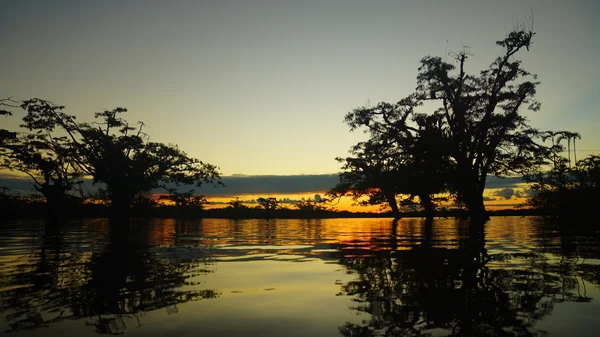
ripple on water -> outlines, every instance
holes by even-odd
[[[368,331],[374,335],[387,333],[404,334],[397,327],[405,327],[415,334],[450,335],[455,326],[481,331],[498,334],[513,331],[534,334],[566,335],[573,328],[581,335],[595,336],[600,327],[597,318],[600,294],[600,247],[597,236],[578,233],[565,233],[531,218],[498,217],[486,224],[484,233],[472,232],[466,222],[450,219],[436,219],[430,227],[422,219],[402,219],[394,225],[391,219],[261,220],[223,220],[136,219],[128,247],[115,247],[110,244],[106,219],[87,219],[67,222],[59,232],[45,231],[43,221],[8,222],[0,227],[0,331],[12,331],[14,336],[47,335],[59,331],[71,331],[73,335],[95,335],[99,332],[167,335],[171,334],[238,335],[240,331],[252,331],[260,335],[349,336]]]

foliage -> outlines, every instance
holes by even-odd
[[[0,167],[24,173],[32,179],[34,188],[45,197],[50,215],[57,215],[63,212],[68,202],[75,199],[76,187],[80,182],[81,174],[76,168],[70,158],[75,155],[75,151],[67,137],[53,134],[48,130],[30,128],[27,123],[20,126],[28,129],[28,131],[12,132],[3,129],[0,141]],[[9,112],[5,111],[4,115],[13,115]],[[12,103],[9,107],[16,107]]]
[[[266,210],[274,210],[278,208],[279,208],[280,201],[279,201],[274,197],[269,197],[265,198],[261,197],[256,200],[259,205],[259,207],[261,207]]]
[[[575,132],[564,131],[560,131],[558,136],[557,139],[557,145],[558,143],[559,145],[562,140],[567,140],[568,167],[571,167],[571,139],[573,143],[573,145],[574,161],[577,162],[576,156],[576,152],[575,143],[576,139],[581,139],[581,135],[579,133]]]
[[[363,128],[377,143],[384,139],[398,151],[412,157],[415,166],[409,165],[410,170],[419,172],[419,183],[427,183],[431,174],[426,171],[432,167],[442,180],[433,179],[435,188],[442,182],[466,204],[471,217],[478,222],[487,219],[483,202],[483,194],[487,175],[499,176],[527,172],[530,168],[545,164],[552,150],[535,142],[542,136],[541,132],[529,126],[527,120],[520,112],[523,106],[532,111],[540,110],[540,103],[534,99],[538,83],[537,76],[523,69],[520,62],[513,57],[523,49],[529,49],[534,33],[525,29],[509,33],[504,39],[497,42],[505,51],[495,59],[488,68],[475,75],[466,74],[465,67],[469,54],[464,51],[454,55],[454,64],[446,62],[440,57],[428,56],[422,59],[418,71],[416,92],[394,104],[382,102],[374,107],[360,107],[346,115],[346,121],[352,130]],[[437,106],[432,112],[422,113],[417,110]]]
[[[0,158],[6,155],[6,150],[7,152],[6,146],[10,144],[17,139],[17,133],[1,128],[0,129]],[[0,116],[6,116],[4,117],[12,116],[11,108],[17,108],[18,103],[9,98],[4,99],[0,99]]]
[[[306,199],[302,198],[303,199],[299,200],[294,203],[294,207],[301,211],[310,212],[317,212],[329,210],[325,203],[326,199],[318,200],[311,198]]]
[[[561,157],[550,170],[544,172],[540,170],[525,177],[528,182],[532,183],[531,188],[533,195],[528,201],[529,205],[547,215],[570,218],[588,219],[600,201],[600,155],[591,155],[586,158],[577,162],[574,167],[570,167],[569,160]]]
[[[169,195],[159,197],[159,200],[166,200],[174,203],[176,207],[181,208],[198,208],[202,209],[204,204],[208,203],[206,199],[203,195],[198,195],[194,194],[195,190],[190,190],[186,192],[178,192],[174,189],[168,189]]]
[[[199,186],[204,183],[221,184],[218,168],[189,156],[175,146],[149,141],[149,137],[143,131],[144,124],[140,122],[134,127],[120,116],[128,110],[122,108],[96,113],[94,123],[77,122],[75,117],[64,112],[64,107],[36,98],[22,102],[21,106],[26,112],[21,127],[26,129],[31,133],[21,134],[12,147],[2,146],[5,152],[8,147],[10,151],[4,166],[27,173],[35,180],[38,175],[55,184],[61,183],[64,191],[71,189],[75,179],[84,176],[91,176],[95,183],[104,183],[114,211],[125,216],[136,196],[160,187],[167,189],[167,185],[195,184]],[[184,193],[182,197],[183,203],[194,203],[199,202]]]
[[[239,209],[245,209],[249,207],[245,206],[241,200],[239,200],[239,197],[236,197],[236,199],[233,199],[228,202],[228,208]]]
[[[368,131],[371,137],[368,141],[358,143],[351,150],[352,157],[335,159],[344,164],[341,168],[345,171],[340,174],[340,181],[328,194],[334,198],[349,194],[359,204],[377,205],[387,203],[394,213],[398,213],[397,198],[401,195],[405,195],[401,202],[413,201],[417,196],[426,212],[432,212],[434,208],[435,194],[444,192],[447,188],[443,178],[449,167],[435,139],[437,133],[433,132],[435,124],[431,123],[432,119],[421,114],[417,119],[418,123],[417,127],[420,132],[418,136],[408,133],[401,135],[383,125],[374,125]],[[386,103],[382,103],[369,110],[375,115],[383,114],[395,108]],[[350,114],[346,116],[348,124],[353,127],[354,116]],[[367,201],[357,201],[364,196],[368,196]]]

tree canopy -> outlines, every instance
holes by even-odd
[[[591,155],[578,161],[572,166],[569,158],[557,157],[552,168],[546,171],[539,169],[525,176],[526,180],[531,184],[532,195],[528,202],[530,206],[547,216],[555,217],[562,221],[566,220],[571,224],[584,224],[589,225],[589,219],[593,219],[595,210],[600,200],[600,155]]]
[[[142,122],[132,125],[120,116],[127,111],[124,107],[96,113],[94,122],[78,122],[74,116],[64,112],[64,107],[38,98],[21,102],[20,107],[26,111],[20,130],[10,139],[3,137],[2,145],[3,165],[10,169],[27,173],[35,182],[36,188],[46,196],[42,191],[47,185],[62,187],[63,193],[71,189],[76,179],[83,177],[91,177],[95,183],[104,183],[115,215],[126,215],[136,196],[156,188],[164,188],[172,194],[177,192],[170,186],[178,186],[184,184],[222,184],[217,167],[189,156],[175,145],[152,142],[144,131],[144,126]]]
[[[348,113],[344,119],[352,130],[362,129],[370,135],[370,141],[375,140],[374,144],[393,146],[394,150],[386,150],[395,160],[406,154],[411,160],[410,171],[417,172],[417,176],[403,179],[418,179],[418,185],[434,181],[429,191],[441,191],[445,186],[466,204],[471,218],[476,221],[485,221],[487,217],[483,203],[483,193],[487,175],[501,176],[526,172],[531,168],[547,163],[551,150],[536,141],[543,134],[528,124],[528,120],[522,113],[523,109],[538,111],[541,105],[535,98],[538,77],[525,70],[515,56],[524,49],[529,50],[534,33],[527,30],[512,31],[496,44],[504,50],[487,68],[474,75],[468,74],[465,67],[469,54],[465,51],[453,55],[453,62],[449,63],[440,57],[428,56],[423,58],[418,70],[416,91],[396,103],[380,103],[373,107],[360,107]],[[383,185],[396,186],[396,180],[384,178]]]

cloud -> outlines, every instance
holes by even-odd
[[[519,198],[529,198],[533,196],[531,189],[527,188],[523,188],[523,189],[515,191],[515,196]]]
[[[226,187],[220,186],[214,187],[210,184],[206,184],[200,187],[194,185],[170,186],[182,191],[194,189],[196,193],[211,196],[227,196],[247,194],[271,194],[269,193],[289,194],[322,191],[326,191],[335,186],[338,182],[338,174],[324,174],[320,175],[284,175],[245,176],[239,175],[222,177],[222,181]],[[35,191],[30,180],[26,178],[21,178],[6,174],[0,174],[0,186],[8,187],[11,190],[21,190],[28,191],[32,193]],[[101,184],[92,185],[92,180],[84,180],[84,190],[95,192]],[[162,189],[158,189],[152,192],[159,193],[165,193]]]
[[[289,194],[322,191],[326,191],[334,187],[338,182],[338,174],[324,174],[322,175],[290,175],[282,176],[276,175],[254,176],[226,176],[221,178],[226,187],[219,186],[215,188],[211,185],[204,185],[200,188],[195,188],[197,193],[212,196],[250,194],[261,194],[278,193],[282,194],[289,193]]]
[[[517,187],[524,182],[522,177],[510,177],[500,178],[492,176],[488,176],[486,179],[486,189],[507,188],[512,188]]]
[[[232,196],[248,194],[262,195],[275,194],[288,194],[321,192],[329,190],[338,183],[338,174],[302,175],[259,175],[251,176],[238,174],[221,178],[226,187],[220,186],[214,187],[208,183],[200,187],[189,185],[177,187],[173,185],[168,187],[174,187],[181,191],[195,190],[196,194],[202,194],[208,196]],[[504,195],[512,189],[518,188],[523,182],[521,177],[503,178],[488,177],[486,181],[486,189],[501,189],[505,190],[502,195],[497,195],[507,199]],[[5,186],[13,190],[19,190],[31,193],[35,192],[30,180],[5,173],[0,173],[0,186]],[[94,193],[102,184],[93,185],[91,180],[84,180],[84,193]],[[156,189],[153,193],[165,193],[163,189]],[[321,195],[316,194],[314,198],[322,199]],[[521,195],[527,192],[523,191]]]
[[[8,188],[6,192],[10,194],[14,194],[18,191],[21,192],[17,194],[20,194],[24,192],[27,193],[31,193],[35,192],[31,181],[29,180],[16,178],[11,176],[4,176],[0,178],[0,186]]]
[[[498,196],[507,200],[513,198],[511,197],[515,194],[515,190],[512,188],[505,188],[501,190],[494,193],[493,195]]]
[[[220,187],[214,188],[210,185],[203,186],[200,188],[195,188],[197,193],[214,196],[227,195],[252,194],[284,193],[300,193],[322,191],[326,191],[334,187],[339,181],[338,174],[323,174],[319,175],[271,175],[245,176],[241,175],[227,176],[221,178],[226,187]],[[486,181],[486,188],[514,188],[523,183],[522,177],[500,178],[488,177]],[[322,198],[319,194],[318,198],[315,194],[315,199]]]
[[[483,201],[492,201],[496,200],[495,198],[484,196],[483,199]]]
[[[14,195],[28,195],[33,193],[37,193],[33,185],[33,181],[26,177],[20,177],[10,174],[0,173],[0,187],[5,187],[9,189],[5,192]],[[104,184],[98,184],[94,185],[90,179],[83,179],[83,185],[82,187],[84,194],[94,193]]]

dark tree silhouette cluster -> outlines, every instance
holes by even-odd
[[[120,116],[128,110],[122,108],[96,113],[94,122],[78,122],[74,116],[64,112],[64,107],[36,98],[19,103],[20,107],[26,111],[20,131],[12,132],[2,130],[0,142],[0,152],[3,168],[23,172],[32,178],[35,187],[46,199],[50,210],[61,210],[67,198],[73,195],[81,177],[91,177],[95,183],[101,183],[105,186],[104,193],[111,206],[112,216],[126,221],[132,204],[141,196],[157,188],[163,188],[167,190],[172,201],[181,204],[195,204],[203,200],[194,198],[193,192],[179,193],[172,187],[184,184],[220,184],[220,175],[217,167],[189,156],[175,145],[152,142],[144,131],[143,122],[132,125]],[[11,112],[3,110],[3,114],[7,115]]]
[[[488,219],[483,202],[483,194],[487,177],[523,174],[533,168],[547,163],[552,150],[538,141],[544,133],[530,126],[522,110],[539,111],[540,103],[535,100],[537,76],[525,70],[515,56],[531,46],[534,33],[529,30],[517,30],[495,43],[504,50],[487,68],[475,75],[467,74],[466,65],[469,54],[465,51],[452,55],[455,61],[450,63],[439,57],[428,56],[422,59],[418,70],[416,91],[396,103],[383,102],[376,105],[357,108],[347,114],[345,120],[352,130],[362,129],[371,137],[351,149],[351,157],[337,159],[344,164],[339,185],[331,191],[335,195],[370,196],[371,202],[386,200],[396,213],[395,203],[397,194],[418,196],[424,209],[431,213],[433,196],[437,193],[449,192],[466,205],[470,218],[480,223]]]
[[[600,200],[600,155],[592,155],[578,161],[572,167],[570,159],[557,156],[551,169],[547,171],[537,170],[524,177],[531,185],[532,196],[528,201],[529,205],[539,211],[544,215],[554,217],[560,220],[566,220],[572,223],[594,225],[590,220],[594,218],[594,213]]]

